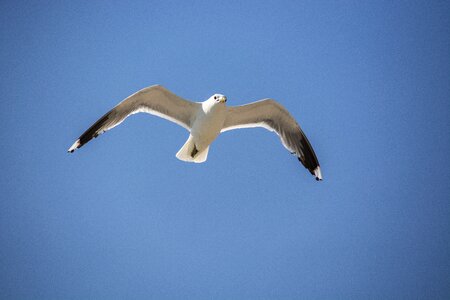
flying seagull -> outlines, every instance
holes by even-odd
[[[188,139],[176,155],[178,159],[188,162],[202,163],[206,161],[210,145],[221,132],[242,128],[262,127],[270,131],[276,132],[285,148],[297,156],[299,160],[317,180],[323,180],[318,160],[310,143],[298,124],[286,109],[279,103],[271,99],[265,99],[241,106],[229,107],[225,105],[227,98],[220,94],[215,94],[203,102],[191,102],[180,97],[160,85],[154,85],[136,92],[121,102],[97,121],[79,137],[67,151],[71,153],[102,133],[113,128],[121,123],[129,116],[136,113],[143,112],[158,116],[173,122],[187,129],[190,133]]]

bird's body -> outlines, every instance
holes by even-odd
[[[220,133],[223,127],[225,121],[226,115],[226,108],[225,104],[220,105],[215,105],[209,101],[202,102],[201,109],[197,112],[197,116],[194,122],[191,130],[191,134],[196,144],[198,149],[201,150],[209,146],[217,137]]]
[[[189,137],[185,144],[176,155],[178,159],[189,162],[201,163],[206,161],[210,144],[215,140],[222,130],[226,115],[226,107],[224,103],[227,99],[222,95],[216,94],[206,101],[202,102],[195,113]]]
[[[199,163],[206,161],[210,145],[221,132],[239,128],[262,127],[275,132],[280,136],[282,143],[291,153],[295,154],[302,163],[318,180],[322,180],[321,170],[315,154],[309,142],[295,120],[284,107],[274,100],[267,99],[241,106],[233,107],[226,107],[226,97],[217,93],[204,102],[193,102],[185,100],[159,85],[155,85],[144,89],[130,96],[120,103],[96,122],[67,150],[72,152],[100,134],[118,125],[131,115],[140,112],[144,112],[165,118],[187,129],[190,133],[186,142],[176,155],[180,160]]]

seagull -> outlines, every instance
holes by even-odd
[[[206,161],[211,143],[217,138],[220,133],[234,129],[260,127],[276,133],[280,138],[284,147],[298,158],[303,165],[318,181],[322,179],[321,169],[318,160],[312,147],[306,136],[296,121],[284,107],[273,99],[265,99],[240,106],[226,106],[227,98],[221,94],[215,94],[203,102],[192,102],[182,98],[160,85],[154,85],[138,91],[125,99],[104,115],[83,133],[67,151],[71,153],[80,148],[92,139],[122,123],[129,116],[138,113],[143,112],[169,120],[187,129],[190,134],[186,142],[176,154],[177,159],[188,162],[201,163]]]

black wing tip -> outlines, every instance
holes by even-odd
[[[74,144],[68,149],[68,153],[72,153],[77,149],[81,147],[82,145],[80,141],[80,139],[79,139],[77,140],[76,140]]]
[[[105,129],[102,130],[102,128],[107,122],[111,114],[111,110],[103,116],[96,122],[87,130],[83,133],[80,137],[68,150],[69,153],[73,153],[75,150],[80,148],[94,138],[98,138],[96,137],[101,133],[105,131]]]
[[[304,161],[304,158],[300,157],[297,157],[299,161],[300,162],[308,169],[311,174],[315,177],[316,181],[323,181],[323,177],[321,172],[320,165],[316,164],[312,165],[314,166],[308,165],[306,165]]]
[[[315,176],[316,181],[323,181],[323,176],[322,178],[321,170],[319,165],[317,165],[317,167],[312,171],[314,172],[310,172]]]

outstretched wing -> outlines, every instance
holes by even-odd
[[[284,107],[277,102],[271,99],[265,99],[242,106],[232,107],[228,108],[226,119],[222,132],[235,129],[243,128],[262,127],[271,131],[275,131],[279,136],[284,147],[297,156],[299,160],[316,178],[316,180],[322,180],[322,176],[319,163],[312,147],[307,138],[296,121]]]
[[[188,101],[176,95],[163,87],[159,85],[154,85],[143,89],[128,97],[103,116],[81,135],[77,141],[68,149],[68,152],[73,152],[94,138],[106,131],[113,128],[123,122],[129,116],[136,113],[143,112],[158,116],[173,122],[185,128],[190,131],[193,120],[201,104]]]

